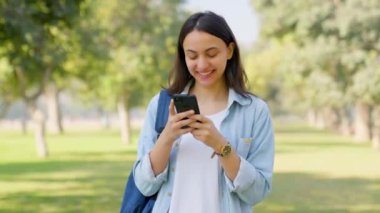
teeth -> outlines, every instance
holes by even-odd
[[[205,73],[199,73],[200,75],[205,76],[209,75],[211,72],[212,71]]]

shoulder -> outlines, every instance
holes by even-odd
[[[148,106],[152,106],[153,105],[157,106],[158,105],[159,95],[161,93],[156,93],[150,100]]]
[[[243,105],[247,106],[249,108],[255,108],[257,110],[269,110],[268,104],[261,98],[255,95],[250,94],[246,94],[246,96],[242,98],[245,100]]]
[[[149,102],[147,108],[147,112],[149,116],[152,116],[156,114],[157,110],[159,97],[159,93],[158,93],[154,95]]]
[[[270,109],[267,103],[261,98],[257,96],[251,94],[247,94],[247,96],[243,98],[246,100],[244,107],[246,112],[250,112],[255,114],[255,117],[259,119],[263,117],[269,117],[271,116]]]

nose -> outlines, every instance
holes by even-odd
[[[204,57],[199,57],[197,63],[197,67],[196,67],[198,71],[204,71],[206,70],[208,66],[208,62],[206,58]]]

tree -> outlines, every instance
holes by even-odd
[[[15,87],[13,91],[18,91],[17,96],[21,98],[26,104],[35,126],[35,133],[37,152],[40,157],[45,157],[49,154],[45,138],[45,118],[44,114],[38,106],[36,101],[43,92],[45,87],[50,80],[53,73],[61,70],[61,65],[64,60],[65,54],[61,41],[60,36],[64,36],[64,31],[70,29],[79,14],[81,1],[71,0],[25,1],[27,0],[2,0],[0,3],[0,41],[3,48],[1,52],[3,57],[7,58],[11,67],[12,73],[6,80],[6,82],[15,82]]]
[[[355,135],[358,140],[368,140],[370,136],[370,104],[363,98],[368,95],[368,91],[354,89],[360,74],[375,64],[365,62],[369,58],[378,58],[379,54],[380,29],[376,26],[380,25],[379,1],[369,1],[351,0],[317,1],[309,0],[300,2],[287,0],[282,1],[274,0],[252,1],[263,15],[264,25],[264,35],[270,39],[274,38],[283,41],[291,40],[295,45],[295,51],[289,53],[281,66],[288,79],[298,79],[298,84],[285,79],[284,83],[289,85],[293,92],[296,90],[303,103],[308,103],[307,108],[317,111],[326,110],[335,113],[336,121],[341,127],[351,123],[349,109],[356,107],[355,117],[356,123]],[[299,85],[303,85],[301,91]],[[326,117],[331,119],[331,115]]]
[[[267,43],[263,43],[251,53],[246,56],[245,63],[245,67],[247,74],[250,89],[254,94],[259,96],[268,101],[272,106],[272,110],[282,110],[276,107],[281,98],[279,94],[280,93],[279,89],[281,86],[280,79],[277,71],[279,67],[282,57],[284,56],[287,49],[285,45],[275,41],[271,41]]]
[[[174,56],[176,32],[181,22],[180,10],[178,8],[180,1],[174,0],[150,1],[127,1],[115,0],[113,1],[95,1],[92,7],[92,11],[88,14],[92,18],[84,20],[83,25],[88,27],[79,29],[86,33],[80,34],[87,38],[89,34],[94,38],[86,40],[87,51],[83,51],[84,58],[90,58],[87,64],[82,64],[80,71],[86,69],[86,73],[79,74],[79,78],[85,81],[82,87],[91,92],[84,95],[95,97],[102,102],[105,107],[109,109],[118,108],[122,141],[128,145],[130,136],[128,108],[146,103],[148,97],[158,90],[166,76],[169,69],[171,60]],[[103,51],[99,51],[98,47],[104,47]],[[97,34],[89,33],[97,31]],[[83,62],[77,61],[78,65]]]
[[[15,96],[12,90],[13,86],[12,85],[13,82],[7,81],[10,77],[12,73],[10,68],[9,61],[5,58],[0,58],[0,119],[4,117],[5,113],[6,114],[11,103],[15,101],[14,98]]]

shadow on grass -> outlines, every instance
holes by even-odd
[[[255,208],[255,212],[263,213],[282,212],[297,212],[301,213],[318,212],[380,212],[380,206],[378,202],[380,199],[380,180],[357,178],[333,178],[303,173],[277,173],[274,178],[273,191],[267,199]],[[51,183],[51,179],[41,177],[41,188],[33,191],[27,190],[14,193],[9,193],[0,197],[0,212],[8,212],[12,213],[23,212],[118,212],[126,179],[126,175],[129,171],[120,171],[120,165],[113,167],[109,172],[102,167],[95,169],[85,177],[74,179],[69,179],[62,178],[60,183]],[[73,182],[64,188],[44,188],[44,185],[55,184],[59,186],[71,181]]]
[[[331,178],[303,173],[280,173],[274,175],[273,190],[269,197],[262,203],[255,207],[256,212],[313,212],[380,212],[380,180],[355,178]]]
[[[25,162],[12,162],[8,163],[0,164],[0,177],[4,177],[8,176],[10,177],[17,178],[23,175],[30,173],[35,173],[64,172],[79,170],[83,172],[86,170],[90,171],[99,167],[107,165],[116,165],[126,166],[126,169],[130,169],[136,157],[136,151],[129,150],[127,151],[99,152],[85,152],[81,151],[79,152],[63,153],[59,155],[59,159],[48,159],[39,161]],[[113,166],[109,167],[113,169]]]
[[[5,179],[0,175],[0,179],[10,187],[7,193],[0,193],[0,212],[70,212],[118,212],[123,194],[126,181],[134,161],[103,161],[101,160],[89,162],[85,161],[55,161],[32,163],[21,163],[13,164],[9,166],[12,170],[0,166],[0,174],[5,174],[2,172],[9,172]],[[26,188],[22,188],[16,186],[20,184]],[[15,185],[17,189],[10,189]]]

